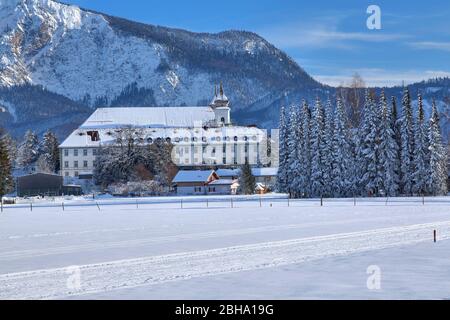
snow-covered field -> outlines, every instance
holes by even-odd
[[[120,199],[59,198],[52,201],[34,201],[32,208],[27,200],[13,206],[5,206],[0,216],[0,299],[66,298],[85,299],[280,299],[317,298],[356,299],[405,298],[450,299],[450,197],[426,198],[424,205],[421,198],[367,199],[348,199],[325,200],[322,208],[319,200],[287,200],[282,194],[263,197],[223,197]],[[367,279],[380,279],[380,289],[372,290],[367,287]],[[433,244],[433,230],[437,230],[438,242]],[[368,268],[377,273],[367,274]]]

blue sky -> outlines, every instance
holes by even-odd
[[[450,0],[405,1],[395,0],[379,1],[349,0],[333,1],[317,0],[313,1],[287,0],[230,0],[224,1],[186,0],[65,0],[78,6],[141,22],[204,32],[217,32],[230,29],[256,32],[286,52],[294,59],[309,73],[322,82],[334,85],[348,82],[352,74],[359,73],[369,85],[395,85],[414,82],[437,76],[450,76]],[[366,12],[368,6],[374,4],[381,8],[381,30],[369,30],[366,25],[366,21],[369,16]]]

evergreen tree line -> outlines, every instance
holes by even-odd
[[[405,88],[399,113],[394,96],[389,102],[383,91],[378,98],[373,92],[366,90],[364,104],[359,125],[356,129],[350,127],[344,102],[338,96],[335,107],[329,99],[324,106],[318,97],[312,109],[305,100],[301,106],[293,106],[289,108],[282,108],[280,118],[280,146],[279,155],[280,159],[277,186],[278,191],[288,193],[293,197],[338,197],[371,196],[428,195],[447,195],[447,154],[442,139],[437,107],[433,100],[431,115],[429,119],[425,119],[422,96],[418,94],[418,101],[414,111],[408,88]]]
[[[14,139],[7,133],[0,128],[0,137],[7,152],[11,168],[21,169],[22,171],[30,173],[32,168],[40,172],[52,173],[56,173],[60,170],[59,143],[55,134],[51,131],[47,131],[40,141],[38,136],[31,130],[27,131],[22,141],[19,142]]]
[[[33,167],[39,172],[52,173],[58,173],[60,169],[59,141],[53,132],[47,131],[43,136],[41,141],[33,131],[28,130],[25,134],[22,142],[18,146],[15,152],[15,167],[30,172],[35,170],[30,169]]]

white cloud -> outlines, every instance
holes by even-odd
[[[365,69],[360,69],[348,70],[348,72],[343,72],[339,74],[333,75],[319,74],[313,75],[314,78],[323,83],[333,86],[346,85],[350,83],[352,76],[355,72],[361,75],[368,86],[386,87],[402,85],[403,84],[409,84],[438,77],[450,77],[450,72],[441,70],[426,70],[422,71],[418,70],[398,71],[393,71],[382,69],[369,68]]]
[[[416,42],[410,43],[410,47],[411,46],[417,49],[432,50],[450,51],[450,42],[442,42],[428,41],[424,41],[422,42]]]
[[[319,23],[314,23],[306,24],[304,23],[285,26],[280,26],[265,30],[259,32],[270,41],[283,48],[328,48],[349,49],[353,48],[356,42],[365,43],[377,43],[388,42],[407,38],[408,36],[403,34],[385,33],[381,31],[351,32],[339,31],[336,25]]]

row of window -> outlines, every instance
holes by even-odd
[[[201,193],[202,191],[202,187],[194,187],[194,192],[197,193]],[[216,188],[214,187],[208,187],[208,192],[216,192]]]
[[[64,156],[67,157],[69,156],[71,150],[73,155],[74,156],[78,156],[81,154],[84,156],[88,156],[89,150],[90,149],[64,149]],[[97,149],[93,148],[91,149],[93,154],[91,155],[96,156],[98,152]]]
[[[73,168],[79,168],[79,161],[74,161],[73,164]],[[83,161],[82,166],[83,164],[83,168],[88,168],[89,164],[88,165],[88,161],[84,160],[86,161]],[[69,168],[69,161],[64,161],[64,168]],[[92,162],[92,166],[94,166],[94,162]]]

